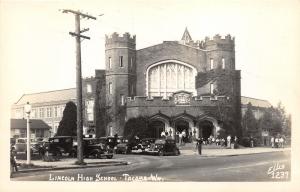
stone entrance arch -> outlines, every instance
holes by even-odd
[[[196,136],[199,137],[206,139],[211,135],[214,137],[217,137],[217,132],[218,132],[220,128],[216,119],[212,117],[206,117],[199,119],[197,122],[197,131]]]
[[[172,124],[175,131],[174,135],[173,136],[176,140],[176,142],[179,142],[179,133],[183,133],[184,130],[186,137],[185,142],[191,142],[192,140],[193,131],[195,128],[194,122],[194,118],[193,117],[186,114],[182,114],[174,118],[172,122],[173,122]]]
[[[172,135],[174,131],[170,126],[169,119],[166,115],[159,113],[149,118],[148,129],[151,136],[150,137],[156,138],[160,138],[161,136],[161,132],[167,132]]]

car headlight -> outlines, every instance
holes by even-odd
[[[115,146],[114,149],[117,149],[117,146]]]

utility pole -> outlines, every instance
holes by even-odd
[[[81,65],[81,38],[87,39],[91,38],[80,34],[89,30],[88,28],[86,29],[80,30],[80,19],[83,18],[92,19],[96,20],[96,17],[91,16],[87,14],[84,14],[78,11],[68,10],[70,9],[65,9],[61,11],[64,13],[71,13],[75,15],[75,33],[73,32],[69,32],[70,35],[75,36],[76,42],[76,82],[77,102],[77,160],[74,164],[85,164],[84,160],[83,159],[83,135],[82,108],[82,86]]]

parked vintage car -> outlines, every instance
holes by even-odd
[[[55,156],[60,156],[63,154],[67,154],[71,156],[73,156],[76,154],[76,150],[74,146],[76,145],[76,142],[74,138],[70,136],[57,136],[53,137],[48,138],[48,142],[45,142],[43,148],[44,152],[47,152],[52,154]]]
[[[179,155],[180,153],[180,151],[176,145],[176,143],[174,139],[157,139],[156,138],[155,143],[151,144],[151,145],[147,153],[151,154],[160,155],[158,156],[171,155]]]
[[[130,144],[128,140],[128,139],[123,138],[119,138],[121,139],[118,139],[117,143],[118,143],[115,148],[115,153],[118,154],[122,154],[120,153],[127,154],[131,152],[131,150]]]
[[[102,141],[101,142],[106,144],[107,145],[112,149],[115,151],[116,150],[116,146],[120,143],[123,138],[124,137],[116,136],[108,136],[106,137],[101,137],[98,139]]]
[[[17,139],[16,139],[15,143],[12,147],[14,151],[18,154],[19,153],[27,153],[27,138],[19,138]],[[40,152],[39,151],[39,148],[35,139],[32,138],[30,141],[30,150],[31,154],[36,153]]]
[[[91,156],[95,157],[96,158],[100,158],[105,157],[109,159],[113,158],[113,149],[110,148],[107,144],[103,142],[103,140],[96,138],[84,138],[83,141],[83,155],[87,158]],[[77,146],[74,147],[77,149]]]
[[[154,138],[145,138],[143,139],[142,139],[132,147],[132,152],[135,153],[142,153],[147,152],[150,148],[151,144],[153,144],[154,143],[156,139]]]

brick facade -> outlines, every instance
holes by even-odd
[[[227,129],[222,125],[230,120],[231,130],[224,130],[229,134],[241,135],[241,112],[240,71],[235,69],[235,58],[234,39],[228,34],[224,39],[217,35],[211,39],[207,38],[203,41],[193,41],[189,35],[180,41],[165,41],[160,44],[138,50],[136,50],[136,37],[132,36],[128,33],[121,35],[114,33],[110,36],[106,36],[105,51],[105,62],[106,66],[105,75],[105,86],[102,81],[102,89],[97,92],[99,103],[102,99],[102,104],[94,103],[97,108],[95,116],[100,119],[101,114],[97,114],[97,112],[104,112],[103,123],[96,125],[96,132],[101,133],[99,136],[119,134],[123,135],[126,122],[130,119],[141,116],[158,121],[162,121],[164,124],[163,130],[172,129],[173,137],[178,130],[175,124],[179,121],[184,121],[189,122],[188,133],[197,128],[197,137],[201,135],[201,121],[207,121],[211,122],[213,131],[211,134],[217,136],[220,129]],[[157,89],[160,92],[152,92]],[[105,94],[105,105],[103,102]],[[159,77],[158,80],[153,77]],[[176,79],[176,83],[172,80]],[[187,87],[191,85],[195,87]]]

